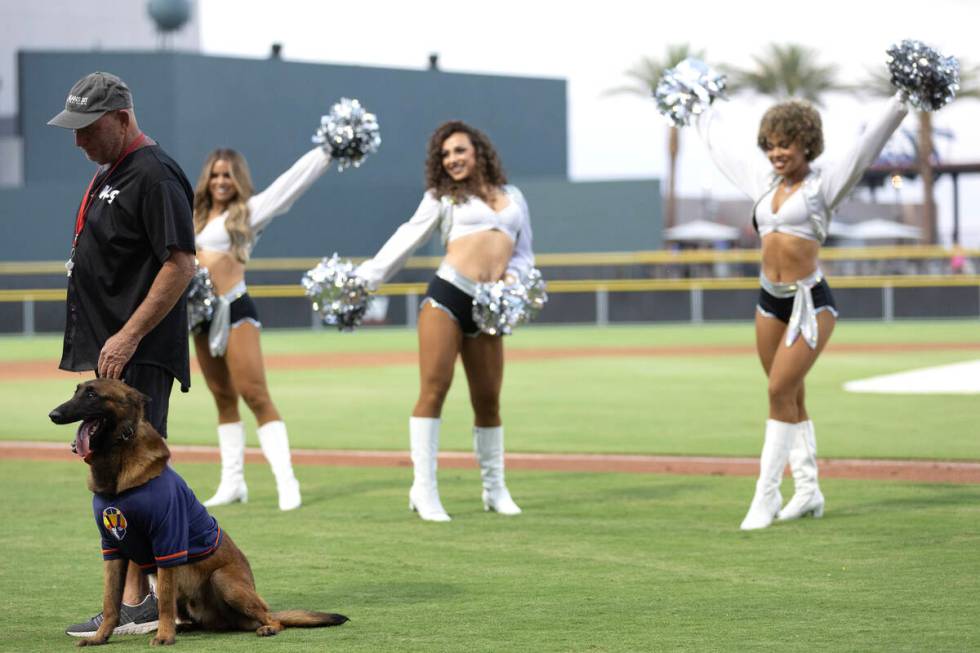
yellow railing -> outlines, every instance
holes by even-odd
[[[538,267],[572,266],[581,267],[608,265],[680,264],[717,263],[751,263],[759,261],[759,249],[734,249],[730,250],[693,250],[671,251],[665,250],[622,252],[595,252],[548,254],[537,254],[535,260]],[[952,250],[942,246],[891,246],[887,247],[846,248],[823,248],[820,253],[821,260],[885,260],[906,259],[913,260],[936,259],[947,259],[952,256]],[[34,261],[30,262],[0,262],[0,275],[64,274],[64,261]],[[308,258],[256,258],[249,262],[249,269],[260,271],[304,271],[313,267],[320,259]],[[435,269],[441,260],[440,256],[410,258],[405,267],[409,269]],[[962,251],[965,256],[973,258],[980,257],[980,249]],[[364,258],[352,258],[357,263]]]
[[[35,301],[43,302],[54,301],[65,301],[66,289],[61,289],[8,289],[0,290],[0,302],[12,302]]]
[[[554,280],[547,283],[547,292],[558,293],[633,292],[750,289],[758,288],[758,279],[753,277],[719,278],[700,278],[670,279],[608,279]],[[921,275],[907,276],[891,275],[887,276],[835,276],[831,278],[831,285],[836,288],[862,288],[963,287],[980,287],[980,275]],[[65,300],[65,289],[9,289],[0,291],[0,302],[19,302],[30,300],[41,302]],[[249,292],[253,297],[272,298],[302,297],[305,293],[299,283],[287,284],[249,285]],[[427,283],[392,283],[383,285],[377,294],[392,296],[420,295],[425,292]]]

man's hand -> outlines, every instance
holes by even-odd
[[[99,377],[120,379],[125,365],[130,361],[143,337],[153,329],[167,314],[180,298],[194,274],[194,253],[171,249],[171,255],[163,264],[152,284],[147,295],[123,327],[106,341],[100,353],[97,371]]]
[[[124,367],[132,357],[139,343],[139,339],[129,335],[124,331],[120,331],[109,338],[104,345],[100,353],[98,364],[97,375],[103,378],[121,379]]]

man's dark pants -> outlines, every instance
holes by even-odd
[[[150,398],[145,407],[145,417],[163,438],[167,438],[167,420],[169,408],[169,402],[174,380],[173,376],[166,370],[155,365],[137,364],[130,364],[125,368],[122,379],[126,384],[138,390]]]

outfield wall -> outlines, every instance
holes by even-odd
[[[751,319],[758,294],[759,252],[753,249],[713,250],[551,253],[536,255],[536,262],[547,282],[550,302],[538,320],[543,323],[707,322]],[[828,277],[843,319],[980,318],[980,250],[962,250],[968,273],[950,274],[950,251],[940,246],[896,246],[863,248],[823,248],[820,265]],[[0,262],[0,333],[60,332],[63,328],[65,284],[63,264],[57,261]],[[318,259],[286,259],[258,258],[251,261],[247,275],[250,293],[256,299],[264,324],[272,328],[318,327],[299,281]],[[389,325],[412,325],[416,320],[419,300],[441,259],[437,256],[410,257],[402,271],[380,289],[373,322]]]
[[[546,324],[589,323],[593,324],[732,321],[753,319],[759,284],[755,277],[728,278],[646,279],[555,279],[549,283],[549,302],[537,321]],[[980,318],[980,275],[934,275],[918,276],[835,277],[830,280],[842,319],[876,319],[888,321],[902,319]],[[0,333],[62,333],[64,321],[64,290],[56,287],[37,288],[38,275],[20,276],[21,288],[0,290]],[[272,328],[321,328],[301,290],[296,270],[266,270],[249,273],[250,291],[256,302],[263,325]],[[414,326],[417,317],[418,305],[433,270],[420,267],[403,271],[393,282],[382,287],[370,324]]]

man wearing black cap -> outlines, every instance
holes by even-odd
[[[146,417],[165,438],[170,392],[176,378],[186,393],[190,383],[185,290],[194,273],[193,191],[179,165],[138,128],[130,90],[119,77],[97,71],[79,80],[70,90],[63,110],[47,124],[74,130],[75,143],[98,168],[81,201],[76,217],[68,270],[67,311],[61,369],[73,371],[95,370],[99,377],[118,378],[149,396]],[[117,634],[150,632],[157,627],[157,604],[139,567],[130,562]],[[101,613],[87,622],[69,627],[67,634],[81,637],[93,635],[102,620]],[[85,456],[89,444],[85,438],[76,438],[77,454]]]

